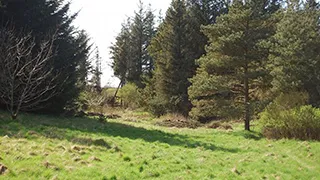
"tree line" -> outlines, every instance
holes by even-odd
[[[303,92],[308,96],[307,103],[315,107],[319,107],[320,98],[319,77],[320,64],[319,57],[319,4],[313,0],[304,1],[294,0],[285,1],[277,0],[248,0],[244,1],[204,0],[173,0],[164,17],[156,28],[153,14],[149,20],[148,18],[153,11],[147,10],[141,5],[138,12],[124,24],[111,49],[115,75],[120,78],[122,85],[129,86],[135,86],[143,98],[144,103],[140,103],[157,115],[168,113],[179,113],[193,118],[202,122],[218,119],[243,119],[245,123],[245,129],[250,131],[250,120],[257,117],[260,112],[282,93]]]

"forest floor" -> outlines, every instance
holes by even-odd
[[[84,179],[96,180],[109,179],[162,179],[166,180],[175,179],[274,179],[302,179],[315,180],[320,178],[320,142],[291,140],[269,140],[264,138],[258,133],[258,129],[253,126],[253,132],[243,132],[243,125],[239,123],[232,123],[233,130],[211,129],[203,127],[194,129],[155,126],[155,121],[145,113],[131,113],[130,118],[109,119],[102,121],[97,118],[75,118],[55,117],[25,114],[21,115],[19,121],[13,122],[6,113],[0,111],[0,179],[15,179],[19,180],[36,179],[69,180]]]

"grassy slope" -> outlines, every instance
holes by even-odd
[[[240,124],[231,132],[200,128],[195,130],[157,127],[148,122],[126,122],[118,120],[111,120],[103,124],[94,119],[80,118],[67,119],[43,116],[21,115],[22,122],[11,122],[4,113],[0,113],[0,163],[7,166],[9,170],[4,175],[0,175],[0,179],[99,179],[211,179],[215,178],[220,179],[316,179],[320,177],[320,142],[306,142],[291,140],[270,141],[260,137],[255,133],[247,133],[241,130]]]

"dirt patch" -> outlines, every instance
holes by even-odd
[[[194,129],[200,127],[201,125],[200,123],[192,120],[184,119],[186,120],[182,119],[164,119],[166,120],[161,120],[157,122],[156,121],[156,125],[167,127],[171,127],[184,128],[190,128]]]
[[[102,160],[94,156],[93,156],[88,159],[91,161],[96,161],[101,162]]]
[[[210,124],[206,127],[210,128],[215,129],[229,130],[233,130],[232,125],[227,123],[219,122],[214,122]]]
[[[122,121],[131,122],[140,123],[141,121],[136,119],[128,118],[127,118]]]
[[[57,171],[62,170],[60,168],[51,163],[47,161],[46,160],[43,164],[48,170],[49,168],[54,170]]]
[[[83,149],[82,148],[78,146],[72,146],[71,149],[75,151],[79,151]]]
[[[1,164],[0,165],[0,175],[4,174],[8,169],[7,167]]]
[[[27,135],[36,137],[40,135],[40,134],[34,131],[29,131],[28,130]]]
[[[233,167],[231,171],[236,174],[239,175],[241,174],[235,166],[234,169]]]
[[[35,156],[38,155],[34,152],[29,152],[29,155],[31,156]]]
[[[122,150],[117,146],[115,146],[111,149],[115,152],[122,152]]]
[[[77,162],[81,161],[81,158],[80,157],[76,157],[72,159],[74,160],[73,161]]]
[[[116,114],[112,114],[104,116],[108,119],[117,119],[121,118],[121,116]]]
[[[88,165],[90,164],[86,161],[79,161],[80,164],[84,165]]]
[[[77,137],[71,140],[73,143],[77,143],[78,144],[90,146],[92,145],[106,147],[107,149],[111,149],[111,146],[103,139],[95,139],[79,137]],[[82,150],[81,149],[80,147],[80,149],[75,146],[73,146],[72,149],[75,150],[79,149],[78,151]],[[74,149],[75,148],[77,149]]]

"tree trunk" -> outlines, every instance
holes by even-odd
[[[16,120],[17,118],[17,114],[11,114],[11,118],[12,120]]]
[[[248,71],[248,67],[245,67],[244,72],[244,96],[245,100],[244,98],[245,108],[245,130],[250,131],[250,110],[249,93],[249,86]]]
[[[113,98],[112,101],[112,106],[115,106],[116,100],[117,95],[119,90],[120,89],[123,82],[124,81],[120,81],[120,82],[117,88]]]

